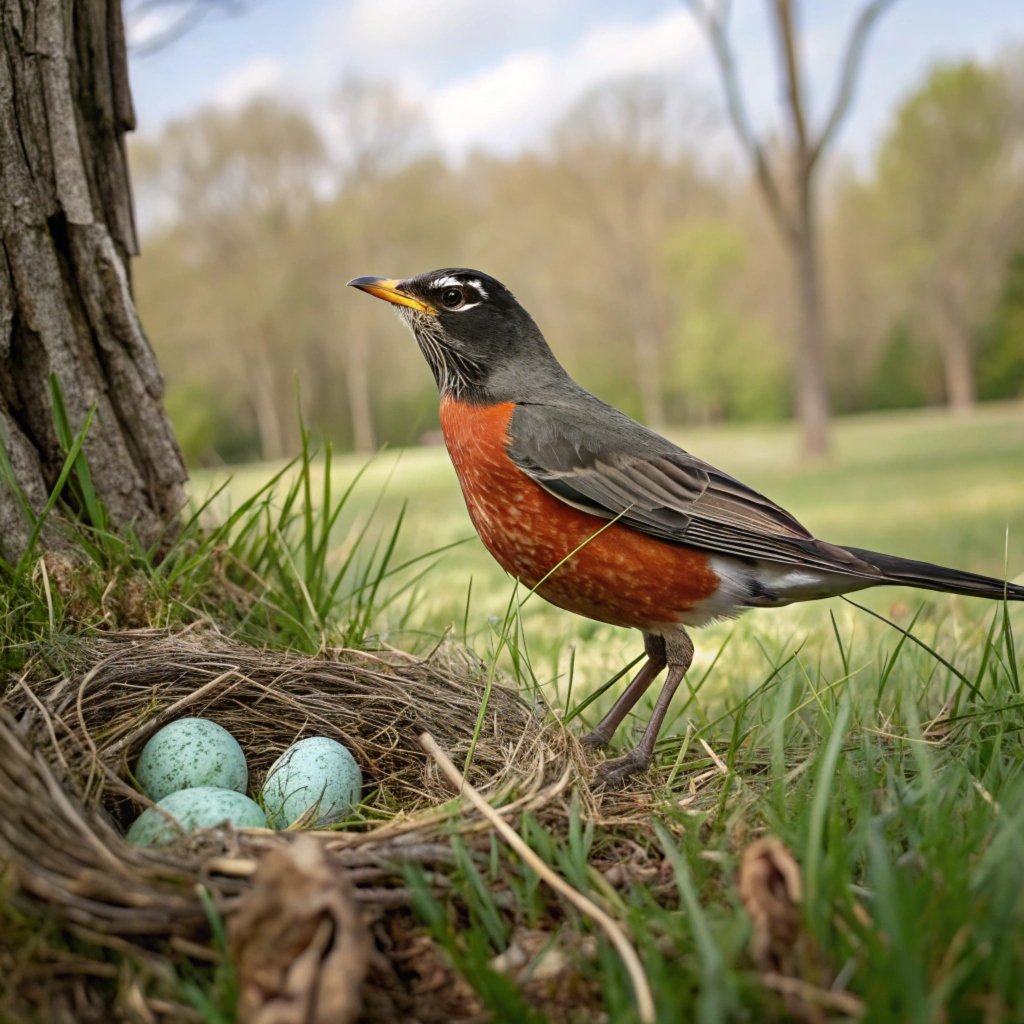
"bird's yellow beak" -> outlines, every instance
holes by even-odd
[[[348,281],[348,286],[357,288],[377,297],[397,305],[403,305],[422,312],[433,314],[437,312],[433,307],[401,291],[399,287],[400,282],[394,279],[387,279],[376,277],[359,277]]]

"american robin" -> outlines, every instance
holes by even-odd
[[[641,739],[631,753],[601,765],[598,779],[611,786],[648,766],[670,701],[691,663],[694,649],[686,629],[753,609],[827,597],[886,583],[996,599],[1024,600],[1024,587],[992,578],[819,540],[777,504],[596,398],[573,381],[554,356],[537,325],[504,285],[484,273],[467,269],[441,269],[403,280],[361,277],[348,284],[390,302],[411,329],[439,387],[441,428],[472,520],[485,546],[505,570],[555,605],[596,620],[642,630],[647,660],[633,682],[584,741],[597,747],[608,743],[621,721],[666,666],[669,674]]]

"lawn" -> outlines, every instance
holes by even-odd
[[[674,436],[679,444],[750,484],[788,508],[817,535],[830,540],[1003,576],[1024,573],[1024,405],[993,403],[962,421],[934,411],[851,417],[837,422],[834,457],[824,465],[805,465],[798,460],[796,434],[791,425],[765,425],[696,430]],[[385,641],[410,650],[429,650],[449,630],[485,657],[496,645],[515,586],[476,539],[445,451],[438,446],[334,459],[334,490],[357,482],[334,531],[335,561],[341,561],[367,523],[369,536],[386,535],[404,514],[392,565],[416,560],[390,582],[395,599],[376,619],[373,627]],[[748,614],[738,622],[722,623],[697,632],[695,674],[718,658],[711,688],[738,697],[756,665],[761,644],[780,651],[801,643],[835,643],[829,614],[860,642],[885,645],[899,636],[838,600]],[[554,706],[565,707],[570,656],[575,694],[584,695],[621,670],[640,652],[639,634],[576,618],[535,598],[528,598],[520,614],[535,676]],[[951,616],[958,629],[980,622],[991,609],[983,603],[890,587],[856,597],[877,611],[893,611],[901,621],[922,605],[928,618]],[[225,487],[213,508],[217,519],[254,492],[281,465],[252,465],[193,477],[193,493],[200,497]],[[947,655],[956,650],[958,631],[936,641]],[[591,709],[603,711],[611,695]]]
[[[661,1020],[865,1019],[872,1021],[1024,1021],[1024,776],[1020,732],[1024,719],[1018,651],[1024,648],[1024,608],[888,588],[858,598],[891,624],[840,600],[759,613],[697,632],[697,659],[661,738],[657,767],[627,795],[606,797],[588,814],[574,801],[562,832],[524,817],[518,825],[536,851],[623,922],[639,950]],[[822,537],[861,546],[1012,577],[1024,571],[1024,406],[990,406],[963,420],[932,412],[850,418],[836,425],[834,459],[825,465],[799,465],[792,429],[780,426],[690,432],[680,443],[780,501]],[[425,448],[336,461],[334,485],[364,470],[331,538],[340,561],[366,523],[383,536],[404,507],[404,520],[391,565],[439,551],[388,577],[391,599],[372,626],[383,641],[423,652],[447,635],[472,647],[487,665],[498,655],[505,683],[539,692],[556,715],[593,722],[618,689],[606,687],[639,652],[638,636],[572,617],[531,598],[517,614],[513,585],[491,562],[473,534],[443,450]],[[419,912],[482,1006],[501,1019],[590,1019],[597,1004],[613,1022],[637,1019],[632,987],[610,945],[540,888],[532,872],[495,840],[484,863],[461,860],[443,902],[423,895]],[[751,950],[751,924],[736,883],[742,852],[759,837],[775,837],[776,896],[791,854],[802,897],[774,904],[760,946]],[[556,946],[567,966],[561,973],[518,973],[512,987],[492,957]],[[215,505],[221,514],[267,479],[271,466],[236,469]],[[642,726],[651,704],[647,700],[619,733],[624,743]],[[225,482],[223,473],[195,479],[197,495]]]
[[[404,937],[397,968],[419,996],[423,1020],[631,1021],[1024,1021],[1024,700],[1018,651],[1024,650],[1024,607],[883,587],[855,598],[757,612],[695,632],[697,657],[664,727],[654,767],[622,793],[591,793],[585,783],[507,819],[532,852],[618,923],[638,952],[655,1013],[644,1017],[618,948],[501,839],[456,817],[429,874],[408,863],[400,876],[414,903],[388,920]],[[314,652],[323,644],[389,645],[425,655],[446,644],[480,677],[515,688],[553,727],[579,734],[609,707],[641,649],[638,635],[573,617],[517,590],[475,539],[444,450],[419,449],[196,474],[191,487],[211,527],[240,511],[231,530],[186,534],[160,565],[99,530],[83,530],[95,568],[74,574],[71,598],[53,597],[46,572],[27,569],[0,597],[0,638],[9,670],[40,648],[57,649],[82,626],[76,609],[86,597],[100,631],[119,625],[176,625],[210,613],[225,632],[255,643]],[[770,495],[827,539],[1015,578],[1024,571],[1024,405],[992,405],[957,421],[935,412],[849,418],[835,424],[835,457],[825,465],[800,465],[790,427],[741,427],[686,433],[684,446]],[[16,936],[0,965],[12,978],[47,969],[47,945],[65,943],[55,922],[42,929],[18,907],[0,908],[0,929]],[[233,1020],[231,965],[206,970],[176,956],[183,998],[208,1022]],[[128,966],[100,963],[109,1001],[134,999]],[[633,743],[652,706],[646,698],[619,731],[618,746]],[[372,791],[360,827],[402,808],[375,804]],[[515,749],[518,733],[488,737],[498,750]],[[273,495],[249,499],[281,473]],[[80,955],[74,946],[58,953],[64,963]]]

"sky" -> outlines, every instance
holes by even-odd
[[[132,51],[131,75],[140,133],[152,137],[165,122],[210,104],[231,108],[260,93],[269,93],[317,112],[326,108],[332,91],[344,78],[359,77],[390,81],[427,112],[435,141],[455,161],[476,147],[503,156],[542,146],[546,134],[584,94],[609,79],[638,75],[660,75],[698,100],[719,102],[718,78],[706,42],[683,0],[333,0],[196,0],[209,11],[192,30],[172,43],[147,54],[145,44],[164,28],[174,8],[147,4],[145,15],[132,15],[137,0],[126,0]],[[866,161],[883,133],[894,106],[917,85],[933,64],[970,58],[987,62],[1024,43],[1024,0],[898,0],[875,27],[855,104],[839,140],[839,148],[858,162]],[[763,133],[779,125],[779,101],[763,0],[734,0],[731,28],[753,119]],[[819,117],[832,93],[845,40],[863,0],[805,0],[801,7],[802,40],[808,69],[808,92]]]

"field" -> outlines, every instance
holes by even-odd
[[[962,422],[936,412],[859,416],[840,421],[836,430],[834,459],[824,465],[800,465],[795,432],[788,424],[689,431],[675,441],[780,502],[821,538],[999,575],[1024,571],[1024,407],[991,404]],[[341,561],[364,528],[371,537],[386,536],[403,516],[392,564],[412,563],[390,581],[391,602],[374,620],[374,630],[387,642],[411,651],[429,649],[448,631],[486,657],[494,647],[511,600],[524,598],[476,538],[445,450],[438,446],[334,459],[334,490],[356,481],[334,533],[335,561]],[[892,644],[899,637],[840,600],[747,614],[743,619],[697,631],[695,673],[718,661],[708,685],[715,691],[740,697],[744,679],[758,675],[766,663],[758,645],[771,644],[778,652],[805,642],[835,646],[829,614],[860,644]],[[533,597],[525,600],[520,616],[535,676],[553,707],[567,707],[569,659],[573,664],[573,691],[582,697],[630,663],[640,651],[638,634],[579,619]],[[858,595],[858,602],[904,619],[923,605],[929,618],[952,616],[959,628],[991,612],[984,604],[906,590],[888,588]],[[211,511],[217,520],[264,484],[281,466],[257,465],[195,475],[192,486],[197,498],[221,489]]]
[[[570,907],[496,834],[450,832],[441,869],[403,868],[414,909],[396,912],[424,1020],[579,1021],[1024,1021],[1024,760],[1022,756],[1024,607],[884,587],[856,597],[755,613],[694,632],[698,655],[665,725],[652,770],[622,792],[592,793],[583,784],[542,809],[509,818],[529,850],[617,921],[638,953],[655,1008],[646,1014],[618,951],[591,919]],[[446,452],[426,446],[364,458],[310,456],[292,465],[259,465],[195,474],[192,491],[210,532],[190,530],[158,565],[97,528],[82,530],[95,566],[75,574],[70,597],[54,595],[30,564],[0,595],[0,653],[13,671],[40,645],[53,649],[84,628],[77,608],[93,608],[97,625],[173,625],[211,614],[225,631],[256,644],[315,652],[325,644],[389,645],[418,653],[469,648],[479,675],[515,689],[553,725],[579,735],[610,706],[640,652],[639,635],[578,619],[525,594],[495,566],[472,532]],[[933,412],[849,418],[836,424],[834,459],[824,465],[799,465],[790,427],[748,427],[686,433],[684,446],[775,498],[826,539],[1020,579],[1024,564],[1024,405],[990,405],[959,421]],[[0,973],[36,991],[54,963],[91,964],[107,1006],[134,998],[130,970],[67,939],[53,922],[41,930],[17,905],[0,905]],[[179,965],[161,982],[211,1024],[234,1020],[232,970]],[[648,698],[622,726],[615,744],[632,745],[651,710]],[[373,793],[359,814],[381,817],[401,808],[373,806]],[[494,743],[514,748],[517,735],[498,735]]]
[[[1024,608],[888,588],[857,599],[894,625],[840,600],[754,614],[697,632],[697,660],[662,737],[658,767],[627,796],[606,797],[596,816],[573,815],[568,834],[550,834],[523,821],[535,849],[625,924],[641,954],[662,1020],[826,1019],[992,1021],[1024,1019],[1024,878],[1021,672],[1016,652],[1024,648]],[[957,421],[935,413],[857,417],[837,425],[835,458],[825,466],[800,466],[788,427],[761,427],[688,433],[683,445],[773,496],[822,537],[1010,577],[1024,570],[1024,407],[1005,404]],[[335,479],[364,470],[339,520],[334,540],[340,561],[364,525],[384,536],[405,507],[391,566],[437,551],[387,577],[390,596],[372,626],[384,642],[425,652],[447,635],[472,647],[487,664],[498,652],[506,683],[537,691],[556,714],[593,723],[614,697],[604,684],[620,675],[639,653],[638,637],[527,600],[518,613],[513,585],[490,561],[472,532],[444,451],[425,448],[334,462]],[[580,937],[586,926],[537,889],[536,879],[496,842],[486,869],[463,866],[447,902],[421,911],[481,1004],[502,1019],[579,1018],[571,1007],[596,1000],[614,1022],[636,1019],[631,986],[609,945]],[[802,895],[788,938],[774,938],[750,959],[751,927],[736,886],[743,848],[765,834],[778,838],[798,864]],[[489,963],[536,933],[569,959],[565,983],[522,980],[516,990]],[[268,478],[268,466],[237,469],[214,504],[221,514]],[[646,720],[648,701],[620,732],[620,744]],[[196,479],[197,495],[225,482],[222,473]]]

